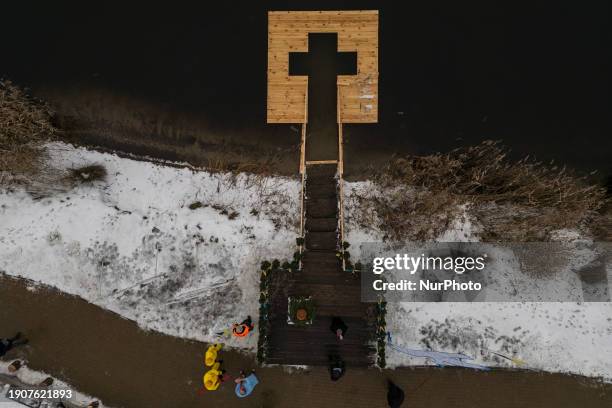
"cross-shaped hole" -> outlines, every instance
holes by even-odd
[[[337,33],[310,33],[309,38],[309,52],[289,52],[289,75],[308,75],[308,112],[307,123],[308,141],[306,145],[306,152],[307,160],[318,160],[337,159],[338,153],[337,125],[338,121],[337,112],[337,75],[357,75],[357,52],[337,52]]]
[[[337,33],[309,33],[309,52],[289,52],[289,75],[303,75],[314,76],[319,74],[323,74],[331,76],[335,79],[337,75],[357,75],[357,52],[337,52]]]

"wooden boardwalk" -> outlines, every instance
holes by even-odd
[[[378,114],[378,12],[373,10],[359,11],[312,11],[268,12],[268,82],[267,123],[298,123],[302,124],[300,163],[302,179],[300,232],[305,241],[300,271],[273,274],[270,289],[269,329],[264,362],[271,364],[300,365],[328,365],[329,355],[338,355],[350,366],[368,366],[374,363],[375,346],[374,305],[361,303],[359,276],[346,271],[336,253],[340,250],[344,234],[342,195],[343,155],[342,123],[376,123]],[[298,327],[287,324],[289,296],[311,296],[315,304],[315,316],[312,326]],[[307,75],[289,75],[289,53],[308,52],[318,66],[311,65]],[[339,52],[357,52],[356,75],[345,75],[341,64],[335,60]],[[342,318],[348,327],[345,339],[340,342],[330,328],[333,315]],[[335,46],[329,46],[329,33],[337,33]]]
[[[301,271],[287,274],[287,278],[276,282],[278,286],[273,296],[270,314],[270,331],[266,362],[278,364],[297,365],[327,365],[329,354],[338,354],[350,366],[367,366],[373,364],[375,350],[372,343],[374,334],[373,319],[373,306],[360,302],[360,283],[359,276],[343,271],[341,263],[336,255],[339,244],[338,217],[338,195],[337,164],[313,164],[306,166],[305,199],[305,249]],[[287,324],[288,297],[293,295],[312,296],[316,305],[316,312],[314,322],[311,326],[298,327]],[[338,341],[330,328],[332,316],[339,316],[349,325],[344,341]]]

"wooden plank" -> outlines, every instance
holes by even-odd
[[[292,21],[298,18],[306,18],[310,20],[335,18],[338,19],[345,19],[348,17],[355,19],[360,18],[374,20],[378,20],[378,10],[338,10],[336,11],[268,11],[268,17],[270,21],[281,21],[285,20]]]
[[[368,366],[373,364],[375,350],[371,344],[376,332],[371,319],[372,305],[362,303],[360,297],[361,288],[359,278],[344,271],[337,257],[335,248],[339,243],[335,227],[336,218],[332,217],[324,220],[331,221],[325,231],[314,232],[305,227],[311,224],[306,223],[303,228],[308,247],[320,249],[314,250],[306,250],[301,261],[301,270],[292,274],[288,279],[273,281],[268,338],[265,357],[267,363],[290,364],[327,365],[329,352],[339,352],[346,363],[355,366]],[[335,192],[337,181],[335,175],[341,171],[334,164],[328,162],[326,166],[312,166],[304,167],[304,172],[309,174],[303,192],[307,198],[306,203],[315,208],[328,207],[337,209]],[[312,296],[316,304],[317,312],[312,326],[302,327],[287,325],[287,296],[302,295]],[[344,341],[339,343],[329,329],[332,316],[341,316],[350,329]],[[342,140],[342,123],[338,123],[339,144]],[[312,220],[315,215],[309,216],[313,209],[307,207],[305,217]],[[320,191],[328,191],[319,198],[312,198]],[[302,147],[307,143],[304,126]],[[327,250],[320,248],[332,248]]]
[[[314,161],[306,161],[306,164],[309,165],[314,165],[331,164],[337,164],[338,162],[338,160],[316,160]]]

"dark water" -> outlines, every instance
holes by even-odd
[[[306,152],[306,160],[338,160],[337,87],[337,75],[357,75],[357,53],[337,52],[337,34],[331,33],[309,34],[308,47],[308,53],[289,53],[289,75],[308,75],[308,116]]]
[[[375,125],[355,125],[347,128],[347,161],[383,160],[394,152],[427,153],[489,138],[504,140],[518,155],[530,154],[546,160],[553,159],[584,169],[597,169],[606,174],[612,171],[610,72],[612,37],[609,4],[603,0],[585,3],[567,2],[504,6],[491,2],[472,7],[461,2],[439,6],[425,2],[351,2],[323,1],[262,2],[203,2],[196,8],[174,4],[141,6],[106,3],[28,3],[4,8],[0,33],[3,39],[0,73],[34,90],[51,87],[73,91],[92,86],[203,118],[210,129],[255,138],[287,138],[297,142],[298,136],[285,125],[266,125],[266,10],[299,9],[380,9],[380,122]]]

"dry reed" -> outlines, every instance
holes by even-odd
[[[607,202],[605,188],[589,183],[587,177],[579,177],[573,172],[552,163],[544,163],[527,158],[515,162],[508,158],[508,150],[496,141],[486,141],[476,146],[457,149],[445,154],[440,153],[426,156],[395,157],[388,165],[375,173],[374,182],[381,193],[371,197],[362,197],[361,202],[371,201],[368,211],[375,214],[380,228],[392,239],[431,239],[447,228],[457,216],[462,205],[480,229],[481,238],[488,241],[512,240],[517,241],[547,240],[553,230],[569,228],[587,232],[598,221],[599,211]]]

